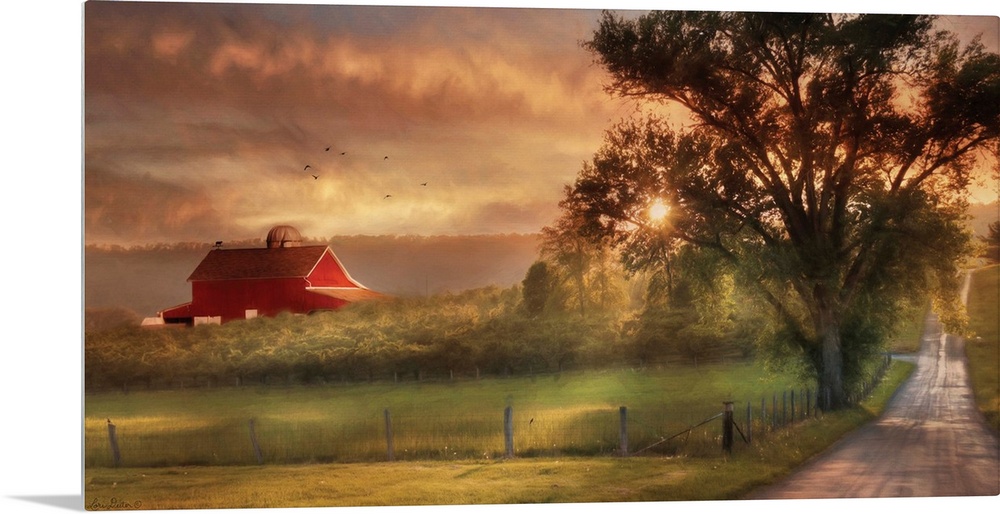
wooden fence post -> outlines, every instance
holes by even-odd
[[[787,421],[787,391],[783,389],[782,394],[781,419],[781,425],[784,426]]]
[[[384,411],[384,417],[387,448],[387,457],[388,461],[394,461],[394,446],[392,426],[390,411],[387,407]]]
[[[766,398],[762,396],[761,401],[761,410],[760,417],[762,425],[762,432],[766,427],[767,420],[766,403]]]
[[[113,464],[116,468],[120,466],[121,462],[121,456],[116,434],[116,427],[109,419],[107,422],[107,426],[110,446],[112,455]]]
[[[505,447],[505,456],[508,458],[514,458],[513,431],[513,425],[512,406],[505,407],[504,416],[504,425]]]
[[[752,442],[752,436],[753,432],[752,425],[752,413],[751,404],[748,400],[746,408],[746,423],[747,431],[746,435],[748,444]]]
[[[777,426],[778,414],[777,402],[777,398],[776,393],[772,393],[772,421],[771,425],[773,429],[773,427]]]
[[[619,450],[620,456],[624,457],[628,456],[628,438],[627,415],[627,407],[622,405],[619,409],[620,417],[620,427]]]
[[[790,391],[790,422],[794,424],[796,416],[796,412],[795,397],[796,397],[794,389]]]
[[[263,458],[261,450],[259,446],[257,438],[255,432],[255,419],[251,418],[249,421],[249,431],[251,442],[257,463],[261,466],[263,463]]]
[[[733,426],[734,422],[733,417],[733,402],[728,401],[724,403],[723,430],[723,439],[722,441],[724,453],[731,454],[732,452],[733,439],[734,435]]]

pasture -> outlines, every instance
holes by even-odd
[[[89,509],[108,507],[111,500],[145,509],[400,505],[486,504],[737,499],[756,486],[772,482],[849,431],[874,418],[913,365],[898,361],[872,396],[853,409],[811,418],[758,434],[753,444],[738,443],[732,455],[726,456],[718,446],[719,421],[704,425],[700,434],[660,452],[620,458],[608,452],[617,442],[617,406],[631,405],[630,441],[665,433],[661,428],[649,436],[638,436],[654,408],[679,426],[720,409],[722,399],[737,399],[739,392],[761,396],[798,383],[790,376],[764,373],[745,363],[690,369],[664,369],[644,372],[620,371],[504,380],[494,379],[468,383],[384,384],[337,387],[307,387],[211,390],[87,395],[85,502]],[[403,436],[419,425],[397,428],[396,462],[321,463],[287,449],[267,456],[271,461],[300,459],[300,463],[268,463],[264,465],[157,465],[154,460],[195,460],[213,445],[236,437],[243,452],[251,453],[243,418],[254,413],[260,421],[260,444],[303,442],[293,431],[325,424],[337,426],[335,412],[370,411],[372,434],[360,436],[375,457],[384,460],[384,439],[378,427],[382,405],[389,405],[402,419],[421,420],[425,436]],[[502,450],[501,409],[509,402],[515,408],[517,458],[509,459],[491,457]],[[105,417],[110,416],[121,429],[123,468],[106,467]],[[597,453],[585,457],[549,450],[545,444],[589,436]],[[490,434],[458,433],[453,426],[457,412],[491,411],[480,422]],[[145,443],[128,442],[132,424],[147,426]],[[453,448],[475,448],[487,455],[466,456],[442,451],[446,442]],[[159,455],[143,465],[132,451],[154,447]],[[335,443],[311,442],[312,453],[340,451]],[[327,433],[347,437],[346,428],[329,428]],[[233,460],[253,461],[231,452]],[[532,435],[535,424],[545,428]]]
[[[90,393],[85,396],[85,504],[92,509],[131,507],[146,509],[325,506],[485,504],[736,499],[758,486],[772,483],[855,428],[875,418],[913,365],[897,361],[872,396],[853,409],[809,417],[784,426],[772,426],[783,392],[802,391],[812,385],[790,372],[766,371],[758,362],[733,361],[704,365],[580,371],[499,378],[211,388]],[[973,377],[977,383],[996,384],[995,299],[997,267],[975,273],[969,310],[974,337],[968,346]],[[743,410],[749,403],[752,413],[753,444],[738,441],[731,456],[720,451],[721,424],[718,418],[685,433],[690,427],[720,412],[723,400],[736,403],[737,423],[747,429]],[[515,459],[504,458],[503,409],[513,407]],[[630,458],[617,457],[620,406],[627,406]],[[113,467],[107,428],[108,418],[115,424],[122,459],[120,467]],[[387,462],[385,409],[391,413],[395,462]],[[264,465],[257,465],[249,434],[250,419],[254,420]],[[680,433],[684,434],[642,452],[636,451]]]
[[[105,420],[114,421],[124,466],[231,465],[257,464],[249,436],[249,420],[253,419],[264,462],[280,464],[385,461],[387,453],[385,410],[390,414],[396,460],[496,458],[504,455],[503,413],[506,406],[512,406],[516,455],[523,456],[607,455],[617,450],[619,442],[619,407],[628,407],[630,447],[641,448],[677,433],[720,412],[726,400],[742,406],[749,402],[758,410],[764,396],[768,411],[785,390],[805,391],[810,385],[787,373],[768,373],[747,362],[690,367],[676,366],[645,370],[588,371],[524,377],[469,380],[305,386],[265,386],[89,394],[86,398],[85,443],[87,468],[113,466]],[[686,449],[668,443],[654,448],[661,453],[717,451],[717,424],[711,424],[707,437],[685,434]]]

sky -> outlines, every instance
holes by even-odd
[[[594,29],[598,10],[440,8],[314,5],[89,3],[85,7],[85,225],[87,242],[131,242],[260,238],[275,224],[292,224],[308,238],[347,234],[422,234],[533,233],[556,218],[563,188],[598,147],[609,122],[631,112],[629,104],[604,94],[602,71],[579,45]]]
[[[292,224],[308,237],[360,234],[446,235],[496,233],[533,233],[555,220],[563,190],[602,143],[603,132],[615,121],[634,112],[635,104],[603,92],[607,77],[580,43],[591,36],[600,13],[596,7],[555,9],[234,3],[87,2],[84,6],[84,193],[83,222],[86,243],[139,244],[154,242],[234,240],[261,237],[275,224]],[[997,47],[997,20],[963,18],[946,21],[951,31],[988,30],[984,43]]]

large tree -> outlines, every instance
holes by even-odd
[[[908,298],[934,291],[940,299],[953,302],[959,262],[971,247],[964,221],[964,191],[979,160],[996,157],[1000,120],[1000,58],[974,42],[962,49],[953,36],[933,31],[933,18],[927,16],[684,12],[652,12],[630,19],[606,12],[591,40],[584,43],[611,76],[608,92],[658,105],[677,105],[690,113],[690,122],[656,117],[626,121],[608,131],[606,143],[584,167],[563,202],[588,220],[586,230],[598,237],[611,237],[637,256],[668,238],[720,255],[747,290],[764,299],[782,328],[783,339],[811,365],[823,390],[826,409],[846,406],[860,360],[892,323],[892,309]],[[649,212],[658,201],[668,206],[654,214]]]

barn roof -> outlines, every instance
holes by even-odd
[[[329,247],[324,246],[303,246],[301,247],[233,249],[219,249],[210,251],[189,277],[189,281],[303,277],[308,276]]]

